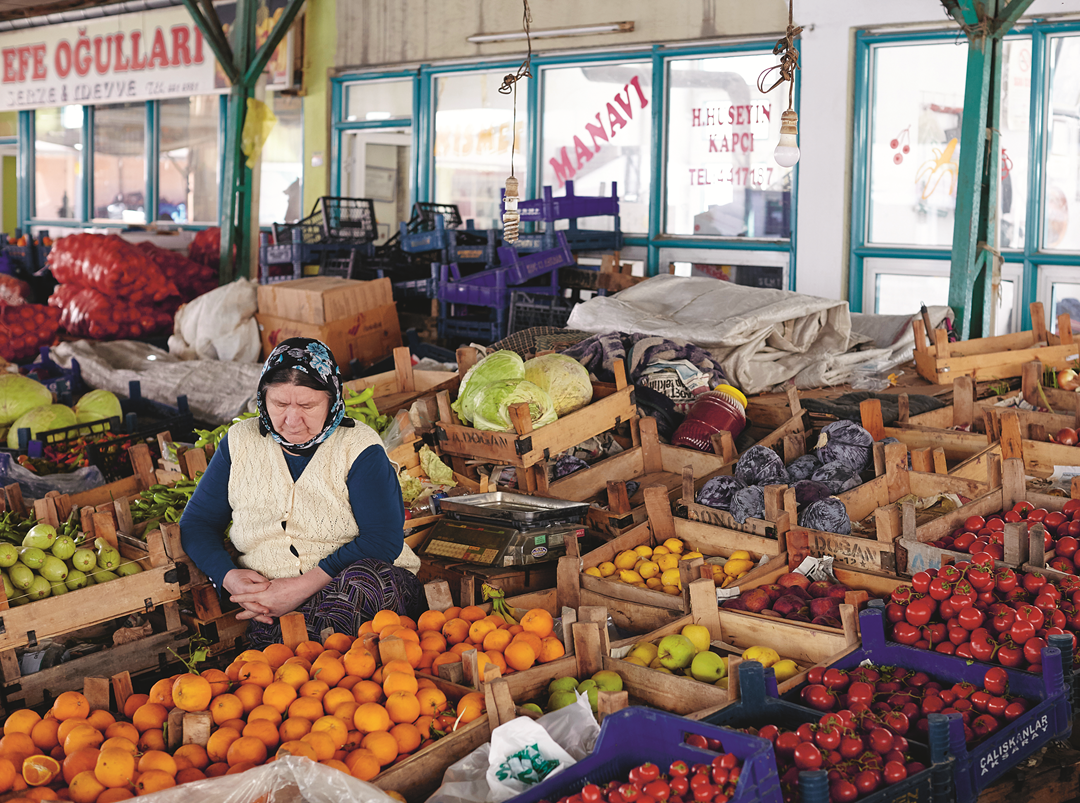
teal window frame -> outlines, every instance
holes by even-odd
[[[1005,265],[1020,265],[1020,330],[1032,327],[1028,305],[1039,299],[1039,273],[1045,267],[1080,268],[1080,252],[1048,251],[1043,248],[1043,196],[1045,188],[1044,165],[1048,140],[1046,113],[1049,89],[1048,38],[1061,34],[1080,34],[1080,22],[1053,23],[1036,20],[1016,27],[1008,38],[1030,37],[1032,46],[1031,72],[1032,78],[1029,114],[1029,169],[1024,243],[1022,248],[1002,249]],[[866,275],[865,260],[874,258],[951,261],[951,247],[874,245],[867,242],[869,191],[869,149],[871,125],[870,92],[873,66],[872,49],[876,45],[954,42],[958,32],[953,28],[914,34],[857,32],[855,43],[855,97],[852,184],[851,235],[849,246],[848,301],[852,312],[874,312],[863,308]]]
[[[641,253],[648,275],[655,275],[660,268],[661,250],[680,249],[750,252],[787,252],[787,288],[795,289],[797,228],[798,164],[792,174],[790,239],[732,238],[663,234],[667,125],[668,64],[677,59],[772,53],[774,39],[700,45],[648,45],[612,51],[581,52],[561,55],[533,54],[532,62],[533,79],[527,79],[519,89],[518,102],[527,108],[526,139],[530,156],[522,188],[523,197],[530,198],[539,195],[542,170],[541,142],[543,111],[543,94],[538,82],[545,68],[582,66],[621,61],[651,61],[651,180],[648,233],[624,235],[625,246]],[[433,200],[435,110],[433,104],[434,80],[440,75],[496,71],[515,72],[520,64],[520,56],[449,64],[422,64],[399,70],[352,71],[331,77],[331,191],[338,194],[341,184],[341,137],[345,132],[411,126],[413,146],[410,202]],[[349,86],[390,78],[413,78],[413,112],[411,118],[374,121],[346,121],[345,102]],[[799,79],[796,75],[795,102],[798,111]]]

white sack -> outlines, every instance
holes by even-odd
[[[257,311],[257,285],[246,278],[240,279],[211,291],[182,306],[175,316],[174,331],[168,342],[169,353],[182,360],[202,359],[229,362],[254,362],[259,360],[261,347],[259,332],[254,316]]]

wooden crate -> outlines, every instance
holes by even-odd
[[[1077,345],[1073,341],[1069,315],[1058,316],[1058,336],[1046,329],[1044,309],[1040,301],[1030,304],[1033,331],[949,343],[944,329],[936,329],[928,333],[921,319],[913,322],[915,342],[914,358],[918,374],[933,384],[951,384],[958,375],[968,375],[980,380],[1020,377],[1023,364],[1034,359],[1058,370],[1068,367],[1078,359]],[[928,334],[932,336],[935,344],[927,345]]]
[[[476,355],[475,349],[458,349],[459,368],[457,372],[437,371],[415,371],[411,361],[411,353],[408,347],[398,347],[393,350],[395,370],[359,378],[345,383],[345,387],[358,393],[368,388],[372,389],[374,394],[373,401],[380,413],[392,415],[401,409],[410,407],[415,400],[427,395],[432,395],[443,390],[456,394],[462,376],[475,361]]]
[[[627,384],[622,363],[616,363],[616,391],[600,398],[596,392],[592,403],[545,426],[534,430],[525,404],[514,405],[509,412],[516,428],[513,432],[489,432],[462,425],[450,407],[448,392],[440,391],[437,396],[439,420],[436,424],[435,438],[441,453],[459,458],[467,458],[520,468],[529,468],[588,439],[633,419],[636,415],[633,386]],[[537,490],[537,472],[524,472],[526,480],[525,492],[531,493]]]

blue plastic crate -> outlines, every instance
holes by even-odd
[[[989,739],[968,749],[964,740],[962,719],[957,715],[932,715],[929,719],[932,727],[948,727],[948,753],[955,761],[954,773],[956,800],[960,803],[973,803],[984,788],[1038,749],[1057,739],[1065,738],[1071,733],[1072,715],[1063,674],[1062,652],[1054,646],[1043,649],[1043,672],[1039,674],[1007,669],[1009,694],[1020,696],[1038,704]],[[875,607],[859,613],[863,647],[844,656],[831,666],[850,670],[866,660],[881,665],[902,667],[924,672],[941,681],[974,683],[981,686],[986,671],[991,665],[886,641],[883,612]],[[789,699],[797,699],[801,689],[794,689],[785,696]]]
[[[40,357],[31,364],[20,367],[20,373],[30,377],[47,387],[57,398],[58,402],[69,406],[73,403],[74,397],[81,393],[83,389],[80,366],[77,359],[72,359],[70,368],[66,369],[51,360],[49,346],[42,346],[40,350]]]
[[[787,700],[776,698],[777,686],[774,673],[755,661],[746,661],[739,665],[739,700],[722,708],[705,719],[707,723],[735,728],[753,727],[759,728],[766,724],[792,730],[805,723],[814,723],[820,720],[822,713]],[[916,759],[928,765],[926,769],[907,778],[900,783],[885,787],[870,795],[859,799],[861,803],[888,803],[901,800],[905,803],[949,803],[953,798],[953,761],[948,755],[948,737],[944,722],[931,731],[930,747],[909,740],[909,745]],[[801,773],[800,786],[802,803],[811,803],[812,795],[807,795]],[[823,803],[828,798],[826,782]]]
[[[696,734],[720,741],[725,752],[733,753],[741,760],[742,768],[731,803],[781,803],[780,783],[771,746],[766,740],[652,709],[630,707],[604,718],[592,755],[536,785],[529,790],[511,799],[514,803],[528,803],[541,800],[556,801],[565,796],[574,794],[587,784],[605,784],[609,781],[626,777],[632,768],[648,761],[665,769],[671,762],[682,759],[689,764],[710,763],[715,756],[714,752],[685,744],[685,735]]]
[[[450,249],[455,243],[454,230],[445,225],[444,216],[437,213],[434,217],[434,228],[429,230],[410,232],[408,223],[404,222],[399,223],[400,243],[401,249],[408,253],[417,253]]]
[[[481,321],[467,318],[440,317],[437,323],[438,336],[440,340],[459,340],[463,342],[471,341],[491,343],[501,339],[506,336],[506,325],[505,316],[492,320]]]

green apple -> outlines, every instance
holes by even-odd
[[[690,667],[690,674],[697,680],[708,683],[714,683],[727,675],[727,666],[725,658],[711,651],[707,650],[696,655],[693,660]]]
[[[548,691],[549,695],[557,692],[566,691],[573,691],[577,686],[578,682],[576,678],[570,677],[560,677],[551,681],[548,687]]]
[[[723,689],[728,689],[728,677],[725,676],[716,681],[714,684],[716,686]]]
[[[640,658],[636,656],[628,656],[622,660],[632,664],[643,667],[648,667],[649,665],[644,661]]]
[[[623,690],[623,681],[620,675],[616,672],[612,670],[601,670],[594,674],[591,678],[600,690],[617,692]]]
[[[634,646],[628,656],[640,658],[646,667],[656,658],[658,648],[656,644],[649,642],[640,642]]]
[[[673,671],[678,669],[682,669],[690,665],[696,652],[693,642],[687,637],[681,634],[674,634],[663,637],[658,646],[658,657],[663,667]]]
[[[549,699],[548,704],[548,710],[553,711],[558,710],[574,703],[577,698],[575,692],[571,690],[566,690],[553,693]]]
[[[708,651],[712,640],[708,628],[702,625],[694,624],[688,624],[682,628],[681,634],[689,638],[698,653]]]

